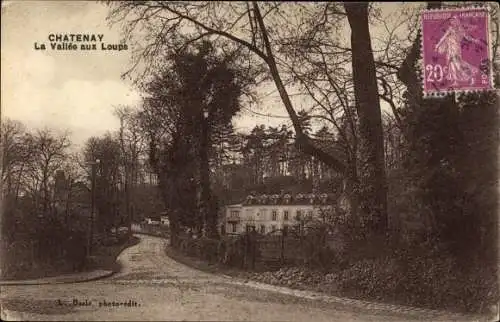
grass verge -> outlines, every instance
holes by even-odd
[[[169,246],[165,246],[165,251],[166,255],[171,258],[178,262],[190,267],[206,272],[217,274],[223,274],[235,277],[247,278],[249,273],[245,271],[232,268],[223,265],[218,263],[209,263],[208,261],[194,257],[184,254],[180,251],[173,248]]]
[[[96,247],[92,256],[90,257],[85,266],[84,271],[88,271],[100,269],[103,270],[110,270],[114,272],[114,273],[120,271],[121,267],[119,263],[117,262],[117,258],[121,252],[128,248],[137,244],[140,240],[138,237],[132,236],[122,243],[114,245],[107,246],[101,245]]]
[[[12,270],[7,274],[3,273],[0,280],[5,281],[27,280],[51,277],[59,276],[59,275],[97,270],[97,269],[117,272],[121,269],[120,265],[116,260],[120,253],[127,248],[137,244],[140,240],[138,237],[133,236],[117,244],[108,246],[100,245],[95,247],[93,254],[86,259],[84,266],[76,265],[64,260],[59,260],[52,263],[32,264],[26,267],[20,266],[16,268],[8,268]]]

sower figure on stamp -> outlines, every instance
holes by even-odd
[[[477,44],[483,44],[480,40],[474,38],[469,35],[465,27],[456,16],[450,17],[450,25],[445,33],[436,45],[434,49],[436,51],[440,54],[444,54],[447,60],[450,80],[453,81],[452,87],[458,85],[458,81],[470,81],[472,86],[474,82],[473,76],[478,73],[478,69],[463,59],[461,48],[461,41],[464,39]]]

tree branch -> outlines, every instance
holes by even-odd
[[[187,20],[209,32],[219,35],[223,36],[231,40],[243,45],[249,49],[260,57],[266,62],[269,58],[258,48],[252,44],[229,33],[225,31],[219,30],[214,29],[206,25],[191,17],[181,13],[167,5],[165,5],[165,9],[177,15],[182,18]]]
[[[304,133],[298,116],[293,107],[288,94],[279,74],[270,43],[266,28],[258,6],[257,2],[253,1],[253,5],[255,16],[262,34],[262,38],[267,52],[268,59],[266,60],[281,98],[289,115],[296,133],[296,145],[304,153],[314,156],[325,163],[331,166],[337,171],[344,173],[346,172],[346,166],[343,162],[315,146],[309,137]]]

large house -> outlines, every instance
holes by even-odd
[[[323,219],[325,214],[331,213],[336,210],[335,205],[339,204],[337,198],[334,194],[321,194],[319,195],[298,193],[294,195],[288,194],[261,195],[257,196],[249,195],[242,203],[226,205],[221,220],[221,229],[228,234],[240,234],[254,229],[258,232],[263,234],[276,232],[280,233],[311,219]]]

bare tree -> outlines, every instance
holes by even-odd
[[[67,150],[70,146],[70,142],[67,133],[58,134],[46,128],[41,130],[37,130],[35,133],[30,135],[33,152],[35,156],[34,164],[32,165],[31,172],[33,180],[35,180],[35,187],[37,187],[41,193],[42,204],[41,204],[43,213],[45,214],[50,210],[51,198],[50,185],[57,170],[62,168],[64,162],[67,156]]]
[[[368,15],[368,4],[358,4],[344,3],[351,28],[352,62],[354,89],[357,112],[359,119],[359,138],[360,160],[363,168],[360,185],[362,199],[361,210],[364,215],[368,215],[368,220],[378,233],[383,233],[387,226],[387,187],[385,171],[382,124],[380,105],[378,93],[375,66],[369,30]]]
[[[122,159],[123,177],[123,186],[125,198],[125,210],[129,225],[133,222],[135,207],[132,199],[133,191],[139,180],[139,157],[144,150],[143,143],[144,141],[140,131],[138,115],[138,111],[134,111],[131,107],[125,106],[118,106],[115,110],[115,115],[120,119],[120,126],[118,134],[118,137],[120,144]]]
[[[20,181],[25,169],[25,165],[29,158],[27,158],[29,152],[25,145],[27,132],[25,127],[21,122],[13,120],[7,119],[1,123],[1,136],[2,140],[1,149],[2,158],[1,171],[2,192],[4,193],[4,197],[10,195],[15,195],[17,198],[17,193],[19,189]]]

